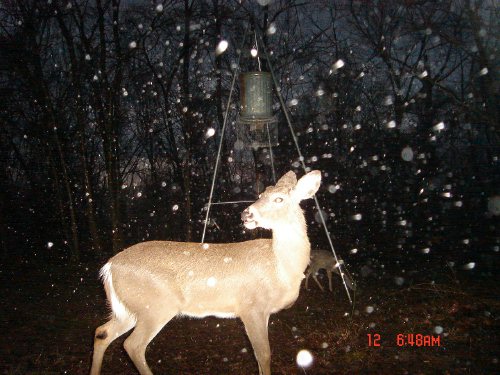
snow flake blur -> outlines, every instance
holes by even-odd
[[[226,40],[221,40],[218,44],[216,48],[215,53],[216,55],[220,55],[224,53],[228,47],[229,44],[228,43]]]
[[[441,373],[455,369],[479,373],[495,373],[498,362],[494,320],[499,314],[493,297],[500,253],[498,222],[500,215],[500,159],[498,131],[498,8],[495,1],[300,1],[148,1],[19,1],[0,2],[0,96],[0,251],[5,264],[0,275],[7,286],[4,311],[24,316],[28,305],[14,295],[29,278],[33,296],[46,296],[40,304],[43,315],[65,321],[64,311],[53,306],[67,306],[72,311],[87,311],[94,304],[99,261],[141,241],[185,241],[193,244],[179,251],[185,266],[181,277],[199,281],[199,288],[211,294],[226,283],[211,269],[231,270],[238,266],[238,252],[222,254],[202,271],[192,265],[218,249],[216,243],[247,241],[256,235],[242,225],[240,214],[269,186],[290,169],[300,178],[306,170],[320,169],[323,181],[314,198],[302,202],[311,248],[331,251],[326,232],[345,272],[359,285],[355,308],[351,310],[341,276],[333,270],[331,293],[326,272],[322,268],[316,276],[326,291],[322,292],[311,277],[308,291],[302,284],[296,306],[269,320],[271,331],[289,330],[297,347],[290,352],[294,356],[304,347],[315,357],[312,372],[328,371],[332,358],[343,357],[338,371],[360,373],[363,355],[380,365],[380,371],[388,374],[411,368],[414,373]],[[243,73],[272,73],[269,124],[254,119],[241,126]],[[216,359],[193,371],[210,373],[253,372],[255,363],[251,348],[239,357],[215,357],[208,348],[197,347],[203,357]],[[36,361],[41,372],[65,373],[88,360],[77,354],[61,362],[47,363],[58,356],[28,318],[25,329],[47,352]],[[441,348],[397,348],[387,332],[441,336]],[[30,354],[16,343],[14,329],[6,326],[4,336],[18,356],[5,356],[6,368],[30,369]],[[271,335],[274,372],[288,372],[278,363],[284,341]],[[383,349],[370,348],[364,340],[367,333],[381,333]],[[155,365],[157,374],[169,372],[169,354]],[[467,359],[459,352],[463,338],[469,338]],[[189,366],[189,357],[178,356],[180,372]],[[446,352],[450,369],[433,355]],[[82,327],[93,326],[89,314],[80,318]],[[121,347],[115,343],[107,349],[119,358]],[[217,332],[230,331],[233,324],[225,321]],[[270,238],[272,233],[264,228],[256,237]],[[353,332],[351,323],[364,332]],[[295,321],[287,329],[285,319]],[[206,238],[200,239],[207,223]]]
[[[302,349],[297,353],[296,360],[298,366],[305,368],[310,367],[312,364],[314,359],[313,356],[310,351],[306,350],[307,349]]]

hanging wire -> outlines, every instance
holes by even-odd
[[[279,87],[278,82],[274,73],[273,67],[261,35],[259,32],[259,39],[262,45],[262,49],[266,57],[268,65],[276,90],[279,101],[289,127],[299,158],[300,163],[305,173],[307,173],[308,169],[304,161],[304,157],[300,149],[296,135],[287,109]],[[338,258],[333,245],[329,231],[328,231],[325,219],[316,195],[314,195],[314,201],[319,214],[320,220],[322,224],[332,252],[337,263],[341,264]],[[352,305],[352,301],[343,272],[340,272],[341,278],[349,300]],[[255,30],[255,34],[257,35],[257,30]]]
[[[271,166],[272,172],[273,182],[276,183],[276,174],[274,164],[273,152],[272,148],[271,137],[269,127],[269,123],[266,123],[266,127],[268,139],[268,144],[270,156]]]
[[[256,201],[254,200],[240,200],[236,201],[232,201],[216,202],[212,202],[211,204],[212,206],[217,205],[233,204],[246,203],[253,203]],[[207,206],[208,205],[204,206],[207,207]]]
[[[211,187],[209,196],[209,200],[207,204],[207,210],[205,218],[204,227],[202,234],[201,243],[203,244],[205,239],[206,231],[208,225],[210,210],[211,207],[215,184],[219,163],[223,142],[224,135],[231,103],[233,93],[236,79],[239,71],[241,55],[246,38],[248,30],[250,24],[248,24],[245,30],[239,55],[238,55],[236,67],[235,67],[230,90],[222,127],[220,141],[217,154],[216,161],[213,174]]]
[[[254,34],[255,48],[257,52],[257,55],[256,55],[258,63],[258,68],[259,72],[262,71],[261,67],[261,63],[259,54],[258,41],[257,37],[257,33],[254,27]]]

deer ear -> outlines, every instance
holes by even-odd
[[[310,198],[316,193],[319,188],[321,181],[321,171],[315,170],[308,173],[301,178],[299,180],[295,186],[292,191],[292,195],[295,200],[299,201]]]
[[[292,188],[297,184],[297,180],[296,175],[293,171],[289,171],[279,179],[275,186],[278,187],[287,187],[291,189]]]

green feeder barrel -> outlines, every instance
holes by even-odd
[[[272,87],[271,74],[268,72],[249,72],[240,74],[240,79],[241,109],[240,120],[242,122],[265,122],[272,121],[273,117],[272,112]]]

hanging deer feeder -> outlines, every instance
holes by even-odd
[[[242,140],[247,144],[254,148],[273,146],[277,144],[277,120],[272,111],[272,78],[270,72],[255,71],[240,74],[241,113],[238,120],[238,138]]]

